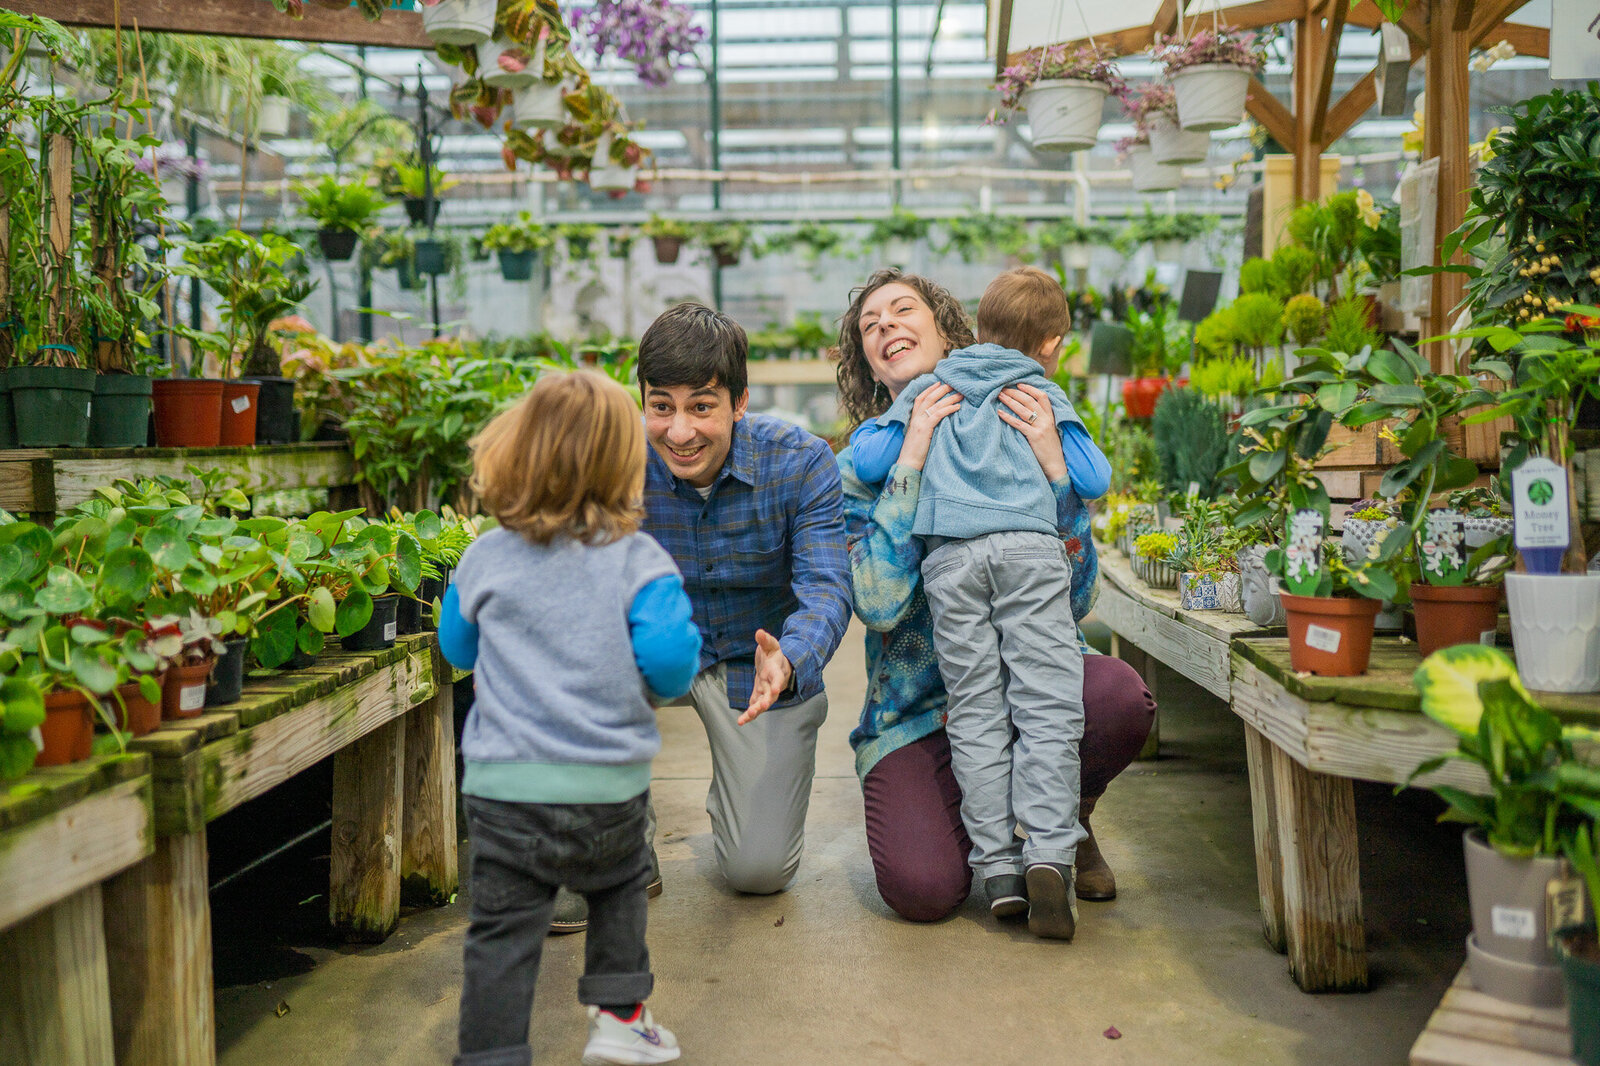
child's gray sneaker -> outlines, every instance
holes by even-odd
[[[590,1036],[582,1058],[583,1066],[644,1066],[678,1059],[681,1052],[673,1032],[654,1023],[649,1009],[641,1005],[631,1020],[623,1020],[592,1005],[588,1008]]]
[[[984,893],[988,901],[991,915],[997,918],[1008,918],[1018,916],[1026,912],[1029,905],[1025,877],[1019,874],[1000,874],[985,878],[983,882]]]
[[[1030,932],[1039,937],[1070,941],[1074,936],[1077,913],[1074,889],[1074,871],[1071,865],[1044,862],[1031,864],[1027,868],[1025,878],[1029,902],[1028,920]]]

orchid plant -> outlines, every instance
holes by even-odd
[[[1091,45],[1069,47],[1066,43],[1025,51],[1020,63],[1004,69],[993,87],[1000,92],[1000,104],[985,118],[988,124],[1004,125],[1014,113],[1026,110],[1023,100],[1025,92],[1037,82],[1043,80],[1071,79],[1093,81],[1107,86],[1113,95],[1123,99],[1128,90],[1114,63],[1116,56],[1112,49]]]
[[[1266,41],[1260,34],[1227,26],[1218,26],[1211,29],[1198,31],[1186,38],[1172,37],[1159,37],[1153,49],[1156,60],[1163,62],[1168,77],[1181,70],[1205,64],[1223,64],[1235,66],[1258,74],[1264,69]]]

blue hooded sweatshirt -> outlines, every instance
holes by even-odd
[[[1056,534],[1058,502],[1025,436],[998,418],[999,394],[1006,387],[1027,383],[1045,392],[1050,398],[1058,428],[1083,425],[1065,393],[1045,377],[1039,362],[1013,349],[982,343],[950,352],[932,372],[911,381],[878,423],[905,425],[920,392],[939,382],[950,386],[964,398],[960,408],[937,426],[924,467],[913,533],[960,539],[1005,531],[1031,531]]]

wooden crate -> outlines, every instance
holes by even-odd
[[[1410,1052],[1410,1066],[1572,1066],[1568,1008],[1536,1008],[1517,1005],[1478,992],[1473,986],[1468,968],[1464,966],[1429,1020]]]

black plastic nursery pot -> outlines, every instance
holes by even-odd
[[[1567,995],[1574,1061],[1582,1066],[1600,1066],[1600,961],[1563,951],[1560,956]]]
[[[401,598],[397,610],[398,633],[405,634],[433,631],[435,627],[432,620],[432,604],[435,599],[442,599],[449,578],[449,570],[445,569],[440,578],[425,578],[421,581],[415,598],[407,596]]]
[[[441,241],[433,240],[420,240],[415,243],[414,258],[416,269],[419,273],[434,276],[446,273],[448,268],[445,244]]]
[[[16,430],[10,392],[10,368],[0,370],[0,449],[8,449],[17,447]]]
[[[325,258],[331,261],[348,261],[354,255],[359,235],[353,230],[337,227],[325,227],[318,230],[317,237],[320,249]]]
[[[153,380],[147,375],[118,374],[97,374],[89,428],[89,446],[99,448],[142,447],[147,442]]]
[[[257,444],[279,444],[295,442],[298,438],[294,403],[295,383],[293,379],[281,377],[254,377],[243,380],[260,384],[260,390],[257,397],[257,416],[255,440]]]
[[[241,698],[248,639],[242,636],[228,637],[224,642],[226,650],[216,663],[205,692],[205,706],[210,707],[224,706],[238,701]]]
[[[437,218],[441,202],[436,198],[430,202],[421,197],[405,197],[404,202],[404,208],[409,219],[414,225],[431,226]]]
[[[374,597],[372,615],[366,625],[343,639],[342,644],[345,650],[360,651],[373,651],[386,649],[393,645],[398,634],[397,611],[399,599],[397,595],[390,594]]]
[[[414,291],[422,288],[425,284],[420,273],[418,272],[414,259],[405,259],[396,264],[397,282],[399,289],[407,291]]]
[[[94,370],[73,368],[24,366],[11,368],[9,378],[18,445],[22,447],[84,447],[88,445],[90,418],[96,382]]]
[[[307,653],[297,646],[293,654],[288,661],[278,668],[287,671],[293,671],[302,670],[314,665],[317,660],[317,656]]]
[[[519,252],[500,250],[498,254],[499,265],[503,279],[509,281],[527,281],[532,278],[535,263],[536,253],[531,251]]]

